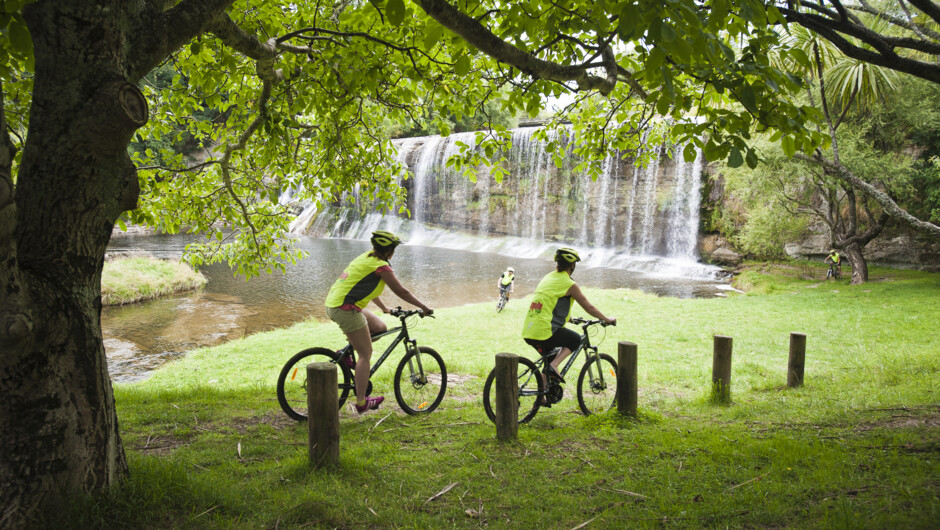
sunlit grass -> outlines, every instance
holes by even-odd
[[[176,292],[191,290],[203,286],[207,281],[204,276],[183,263],[147,257],[135,257],[118,259],[105,262],[101,284],[103,305],[119,305],[152,299]]]
[[[388,396],[380,411],[360,416],[341,410],[341,456],[339,466],[313,471],[307,463],[306,425],[293,422],[281,412],[274,397],[274,382],[283,362],[295,352],[313,345],[340,347],[343,337],[332,323],[309,322],[191,353],[141,383],[115,386],[119,417],[132,472],[128,485],[103,498],[82,501],[60,514],[76,526],[104,526],[116,520],[128,527],[401,527],[436,528],[444,526],[518,528],[705,527],[932,528],[940,517],[940,443],[938,397],[940,386],[940,276],[921,273],[874,270],[875,281],[859,286],[823,281],[813,267],[791,276],[786,265],[749,271],[750,294],[733,294],[727,298],[678,300],[627,290],[587,291],[589,298],[619,323],[594,337],[615,357],[618,340],[638,343],[640,420],[631,422],[612,413],[586,418],[577,412],[572,373],[563,401],[520,429],[517,443],[497,443],[479,394],[496,352],[535,353],[518,337],[527,299],[513,299],[500,315],[490,303],[438,310],[436,319],[417,320],[411,336],[442,353],[452,377],[443,405],[430,416],[405,416],[395,405],[390,379],[401,354],[395,354],[375,376],[375,392]],[[713,335],[733,337],[732,405],[709,404]],[[785,387],[790,332],[807,334],[806,385],[795,390]]]

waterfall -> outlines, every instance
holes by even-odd
[[[411,220],[391,214],[345,207],[346,202],[319,212],[303,211],[295,225],[302,228],[294,230],[314,236],[367,239],[371,231],[381,228],[399,231],[412,243],[492,251],[534,257],[551,252],[561,243],[577,247],[599,264],[617,263],[624,268],[639,267],[648,272],[660,268],[662,259],[681,260],[685,272],[697,257],[700,190],[704,162],[700,150],[691,164],[682,159],[683,146],[648,145],[646,133],[641,144],[652,155],[647,166],[634,165],[635,159],[614,152],[601,162],[596,181],[578,169],[579,161],[565,132],[550,131],[548,141],[556,144],[563,161],[559,168],[547,150],[547,142],[535,139],[533,127],[511,130],[512,148],[496,157],[506,176],[497,183],[484,168],[477,168],[476,183],[446,165],[448,158],[459,151],[461,144],[476,146],[476,132],[397,140],[398,162],[408,167],[408,175],[399,184],[406,189]]]

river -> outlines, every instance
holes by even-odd
[[[102,309],[102,325],[110,373],[113,381],[126,382],[144,379],[155,369],[195,348],[215,345],[262,331],[285,327],[308,318],[326,319],[323,302],[330,285],[349,261],[370,247],[366,240],[299,238],[296,245],[310,255],[282,273],[265,274],[247,281],[242,277],[234,277],[228,266],[219,264],[202,267],[209,283],[199,291],[175,295],[151,301]],[[542,276],[554,268],[548,259],[524,259],[503,254],[407,244],[399,247],[391,263],[402,283],[434,309],[483,302],[495,302],[497,278],[508,265],[516,269],[516,297],[531,294]],[[645,274],[617,268],[579,267],[574,278],[584,287],[638,289],[655,294],[685,298],[717,296],[729,287],[726,281]],[[141,252],[163,258],[178,259],[191,238],[185,235],[117,236],[108,247],[111,254]],[[387,290],[383,297],[387,305],[406,305]]]

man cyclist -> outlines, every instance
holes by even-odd
[[[327,315],[340,326],[353,348],[359,355],[358,362],[355,366],[356,410],[360,414],[368,410],[377,409],[384,400],[383,396],[366,397],[370,376],[370,364],[372,352],[372,336],[387,330],[386,324],[377,316],[364,308],[371,300],[386,314],[389,310],[379,297],[386,284],[400,298],[418,307],[428,316],[434,311],[419,300],[399,282],[388,263],[401,241],[395,234],[385,231],[375,231],[371,236],[372,250],[360,255],[353,260],[331,287],[326,299]],[[347,356],[342,360],[351,366],[353,360]]]
[[[564,327],[570,317],[573,298],[589,315],[614,325],[617,319],[607,317],[599,310],[591,304],[571,277],[580,258],[577,252],[573,248],[562,247],[555,252],[556,271],[546,274],[536,288],[534,296],[523,325],[522,336],[526,342],[544,356],[560,346],[560,353],[546,366],[549,373],[563,381],[558,369],[562,361],[578,347],[581,337],[576,331]]]
[[[832,265],[836,268],[836,272],[841,276],[841,258],[838,252],[834,249],[830,249],[829,255],[825,259],[825,263]]]
[[[514,267],[507,267],[506,271],[501,276],[498,281],[499,296],[501,297],[505,295],[508,300],[509,294],[514,291]]]

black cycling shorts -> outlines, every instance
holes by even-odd
[[[552,352],[555,348],[564,347],[572,351],[576,350],[580,344],[581,340],[580,334],[575,331],[565,327],[561,327],[552,336],[545,340],[541,340],[525,338],[525,342],[533,347],[543,356]]]

